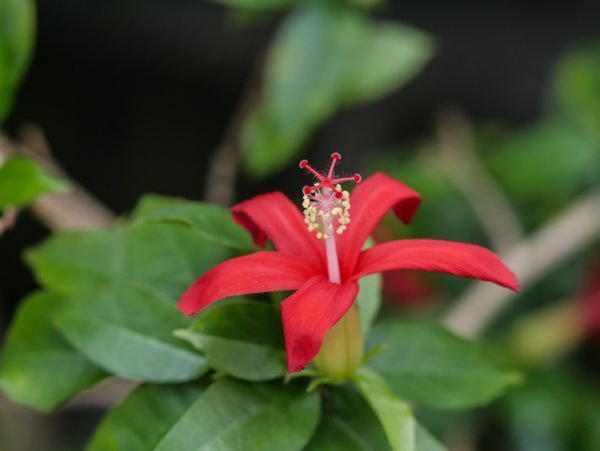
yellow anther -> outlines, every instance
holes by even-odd
[[[350,215],[349,211],[350,207],[350,196],[348,191],[342,191],[341,186],[337,185],[335,188],[335,193],[332,189],[322,191],[318,190],[311,194],[304,194],[302,203],[304,216],[304,221],[308,228],[309,232],[316,232],[317,239],[326,239],[335,234],[341,234],[347,229],[347,225],[350,221]],[[336,193],[342,193],[341,199],[337,197]]]

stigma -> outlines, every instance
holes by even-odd
[[[310,166],[307,160],[302,160],[298,165],[313,175],[318,180],[311,186],[304,186],[303,191],[303,205],[304,220],[309,231],[315,233],[317,238],[326,240],[336,234],[342,234],[347,228],[350,221],[350,193],[342,188],[342,183],[349,182],[359,183],[361,179],[359,173],[349,177],[336,177],[334,171],[337,161],[341,160],[341,156],[338,152],[331,154],[331,164],[326,175],[321,173]]]

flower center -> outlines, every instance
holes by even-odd
[[[337,162],[342,156],[338,153],[332,153],[332,161],[327,175],[321,174],[310,166],[307,160],[300,161],[299,167],[311,173],[317,178],[317,182],[312,186],[304,186],[303,191],[303,197],[304,219],[309,231],[316,233],[317,238],[326,240],[331,237],[344,232],[350,222],[350,193],[342,189],[341,183],[352,181],[356,183],[361,182],[361,177],[358,173],[350,177],[335,178],[334,169]]]

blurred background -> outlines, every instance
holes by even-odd
[[[466,336],[483,336],[523,373],[523,384],[490,406],[472,412],[417,412],[453,451],[596,451],[600,449],[600,220],[597,196],[600,188],[600,6],[591,0],[561,3],[502,1],[472,2],[390,2],[367,9],[369,1],[347,1],[350,17],[333,9],[319,17],[298,2],[255,2],[268,5],[289,3],[287,8],[236,8],[201,0],[131,0],[107,1],[56,0],[37,3],[37,34],[34,55],[4,128],[7,136],[25,141],[32,131],[44,137],[54,158],[69,175],[118,215],[130,211],[141,194],[150,192],[229,203],[269,190],[281,190],[297,200],[307,179],[296,166],[302,157],[323,166],[334,149],[344,154],[343,166],[349,173],[384,170],[421,192],[425,202],[414,226],[409,229],[387,219],[378,230],[376,240],[410,236],[443,238],[485,244],[503,255],[519,275],[525,289],[518,297],[509,299],[459,280],[415,273],[390,273],[385,276],[386,315],[435,315]],[[80,450],[102,413],[101,402],[74,404],[46,417],[0,400],[0,448],[10,450]],[[17,303],[36,287],[29,270],[21,261],[22,250],[47,236],[49,232],[33,215],[24,214],[0,240],[3,274],[0,289],[0,335],[4,334]],[[390,21],[407,28],[388,30],[391,40],[362,53],[354,52]],[[349,74],[376,79],[369,86],[345,78]],[[399,57],[399,67],[387,67],[385,62]],[[288,92],[281,88],[281,79],[289,80]],[[311,54],[322,46],[322,55]]]

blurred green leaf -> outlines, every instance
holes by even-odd
[[[0,168],[0,210],[7,207],[20,207],[29,203],[36,199],[40,195],[62,190],[67,189],[67,183],[51,175],[44,169],[35,162],[28,158],[21,156],[9,158]]]
[[[385,3],[385,0],[347,0],[348,3],[357,7],[365,9],[370,9],[383,4]]]
[[[105,373],[95,366],[68,344],[54,328],[49,320],[64,301],[63,297],[45,292],[40,292],[29,297],[23,301],[9,330],[3,351],[0,372],[0,385],[7,396],[14,401],[42,411],[49,412],[79,392],[90,387],[105,377]]]
[[[155,222],[176,222],[189,226],[195,231],[203,235],[206,239],[222,245],[236,249],[245,250],[252,249],[252,243],[250,235],[234,221],[229,210],[215,205],[201,202],[195,202],[160,196],[150,195],[143,198],[135,214],[135,224],[145,224]]]
[[[197,278],[230,255],[226,249],[212,243],[199,234],[187,227],[174,224],[150,224],[133,228],[123,223],[108,229],[80,232],[67,232],[56,235],[26,252],[26,260],[41,283],[59,292],[69,294],[89,286],[96,287],[126,285],[159,292],[175,299]]]
[[[356,302],[359,308],[361,324],[361,328],[365,336],[368,333],[377,316],[381,306],[382,288],[382,278],[381,274],[375,274],[362,278],[359,282],[359,291]]]
[[[412,451],[416,450],[415,441],[415,420],[408,404],[396,397],[382,377],[371,369],[365,368],[360,368],[355,376],[354,380],[360,392],[365,398],[379,419],[388,438],[390,445],[394,451]]]
[[[356,301],[359,309],[361,324],[361,329],[365,337],[376,319],[380,309],[382,300],[382,284],[383,282],[381,274],[375,274],[359,279],[359,292]],[[369,238],[363,248],[371,247],[375,244],[372,238]]]
[[[417,423],[415,429],[415,440],[416,444],[415,451],[445,451],[446,449],[443,445],[434,438],[421,424]]]
[[[233,302],[220,303],[202,313],[189,329],[177,330],[177,336],[188,341],[205,355],[211,367],[243,380],[258,381],[272,379],[286,374],[286,365],[281,322],[279,312],[272,304],[240,299]]]
[[[594,451],[600,449],[600,395],[596,390],[594,393],[590,393],[586,398],[588,404],[584,412],[584,418],[582,422],[583,428],[583,433],[581,433],[582,451]]]
[[[35,13],[34,1],[30,0],[0,0],[0,123],[4,120],[12,105],[14,92],[29,62],[34,43]]]
[[[554,120],[545,120],[525,129],[499,132],[489,131],[480,133],[478,147],[486,150],[484,161],[492,173],[499,181],[509,195],[526,214],[536,222],[540,222],[567,204],[585,186],[586,176],[591,180],[600,168],[600,150],[589,137],[567,123]]]
[[[182,414],[174,425],[149,449],[159,451],[203,450],[220,451],[262,451],[266,450],[289,451],[298,451],[308,442],[316,427],[319,419],[319,397],[317,393],[308,394],[294,389],[290,386],[283,387],[273,384],[248,384],[228,379],[222,379],[213,384]]]
[[[501,394],[506,388],[515,382],[516,375],[507,371],[496,362],[483,347],[453,335],[442,327],[429,322],[390,320],[377,324],[373,329],[368,341],[372,347],[383,342],[389,345],[389,350],[381,353],[371,361],[370,365],[383,375],[390,384],[395,393],[404,398],[429,406],[443,408],[463,408],[485,404]]]
[[[554,86],[554,95],[559,105],[565,114],[567,120],[574,119],[583,129],[586,133],[596,138],[596,144],[600,144],[600,130],[598,126],[600,122],[600,42],[596,42],[566,54],[558,64]]]
[[[581,394],[581,384],[573,384],[573,380],[565,377],[557,371],[546,371],[540,375],[530,374],[527,383],[511,392],[503,401],[510,440],[509,446],[516,451],[569,451],[581,448],[573,446],[572,440],[577,433],[578,426],[581,422],[582,404],[579,398]]]
[[[342,103],[347,104],[357,104],[369,101],[385,95],[405,84],[417,75],[433,55],[433,42],[427,35],[408,26],[392,23],[382,23],[377,25],[373,24],[368,26],[364,24],[364,36],[360,39],[356,38],[356,55],[357,61],[353,65],[353,73],[348,77],[347,84],[342,93]]]
[[[296,10],[283,25],[271,49],[266,67],[264,93],[262,103],[246,125],[242,138],[246,167],[252,175],[260,177],[282,168],[296,156],[300,147],[315,127],[342,106],[364,102],[383,96],[411,79],[432,56],[432,42],[428,36],[411,28],[397,24],[378,24],[369,22],[359,13],[340,4],[309,2]]]
[[[203,385],[197,382],[184,384],[168,385],[161,385],[147,384],[137,388],[125,399],[105,416],[87,447],[85,451],[146,451],[155,449],[159,442],[190,408],[204,391]]]
[[[175,329],[187,326],[189,322],[182,313],[177,310],[170,299],[161,294],[136,288],[115,285],[106,287],[90,287],[88,291],[82,291],[67,301],[54,318],[56,325],[65,338],[76,348],[99,366],[117,375],[137,380],[160,382],[183,381],[195,378],[208,370],[208,365],[203,357],[186,346],[172,334]]]

